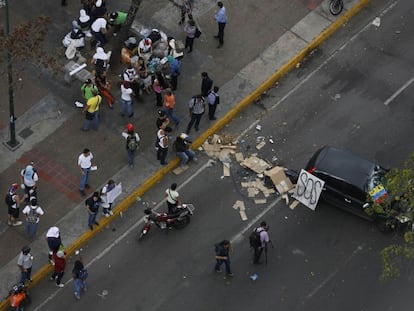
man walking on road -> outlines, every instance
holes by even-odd
[[[227,17],[225,8],[222,2],[220,0],[217,4],[219,8],[217,12],[214,17],[218,24],[218,32],[217,36],[214,37],[219,40],[219,44],[216,48],[220,48],[223,46],[224,42],[224,29],[226,25],[227,21]]]
[[[93,155],[88,148],[83,149],[83,153],[79,155],[78,160],[78,165],[81,171],[82,175],[79,189],[80,193],[84,196],[86,195],[85,190],[85,188],[90,188],[90,187],[87,182],[88,182],[88,178],[90,170],[91,170],[92,164]]]
[[[233,276],[233,273],[231,272],[230,261],[229,253],[231,249],[231,244],[229,240],[224,240],[219,243],[215,244],[215,257],[216,261],[215,268],[215,272],[220,273],[221,271],[221,266],[224,262],[226,271],[227,276]]]
[[[270,241],[268,230],[269,228],[266,222],[265,223],[264,221],[260,223],[260,227],[257,227],[254,231],[254,233],[258,236],[257,243],[253,243],[256,245],[252,245],[254,249],[254,256],[253,263],[256,264],[260,264],[260,258],[263,252],[263,250],[267,251],[267,245]]]
[[[195,126],[195,130],[198,131],[199,129],[199,125],[201,118],[205,111],[205,101],[202,95],[200,93],[199,95],[193,96],[189,102],[189,111],[191,119],[187,127],[186,134],[190,134],[189,133],[193,125]]]

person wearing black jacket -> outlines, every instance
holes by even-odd
[[[99,224],[96,220],[97,215],[99,210],[101,200],[98,192],[94,192],[92,197],[89,198],[85,200],[85,207],[89,215],[88,220],[88,225],[91,230],[93,230],[93,225],[99,225]]]
[[[203,97],[207,97],[209,93],[212,89],[213,85],[213,80],[209,77],[207,72],[202,72],[201,74],[202,78],[201,87],[201,94]]]
[[[215,245],[215,257],[216,261],[215,268],[215,272],[219,273],[221,272],[221,268],[220,267],[224,262],[225,266],[227,276],[233,276],[233,274],[231,271],[230,264],[230,260],[229,253],[231,249],[231,244],[229,240],[224,240]]]
[[[189,160],[196,160],[196,155],[194,151],[190,149],[191,142],[188,135],[184,133],[182,133],[178,136],[177,136],[176,140],[174,143],[174,148],[178,157],[180,157],[182,166],[187,164]]]

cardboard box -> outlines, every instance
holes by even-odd
[[[271,169],[263,172],[265,175],[270,177],[273,183],[280,194],[282,194],[288,191],[293,188],[293,185],[290,180],[285,174],[284,172],[284,168],[279,166],[276,166]]]

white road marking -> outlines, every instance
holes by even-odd
[[[409,80],[401,87],[391,96],[384,102],[384,105],[387,105],[403,92],[413,81],[414,83],[414,77]]]

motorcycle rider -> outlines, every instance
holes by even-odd
[[[168,210],[168,214],[173,214],[177,212],[177,208],[180,208],[182,204],[182,201],[179,195],[178,191],[176,191],[177,185],[178,184],[174,183],[169,187],[171,188],[166,189],[165,193],[167,202]]]

